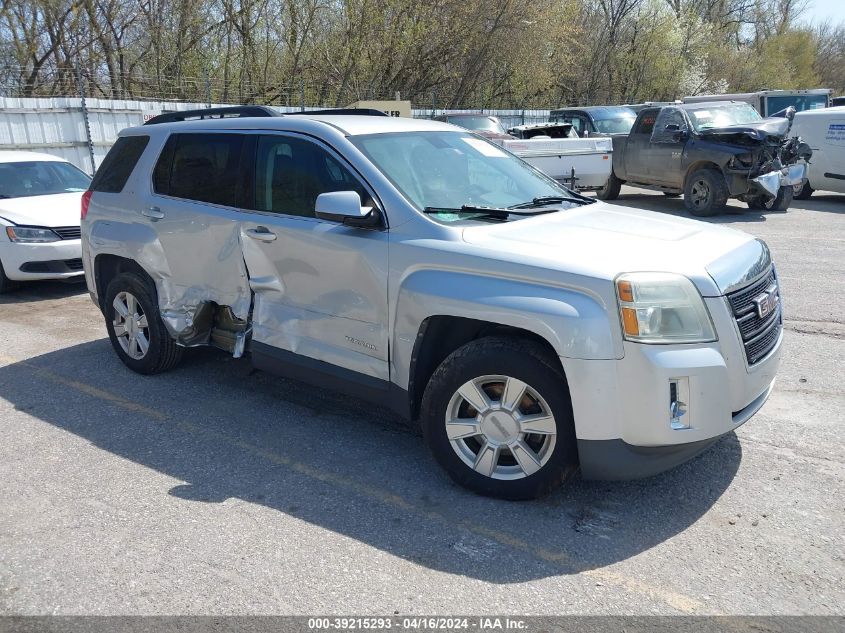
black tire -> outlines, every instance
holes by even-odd
[[[614,200],[618,198],[623,181],[619,179],[611,172],[611,173],[604,187],[596,191],[596,197],[601,200]]]
[[[566,381],[554,357],[538,344],[531,341],[500,337],[486,337],[468,343],[451,354],[436,370],[426,386],[421,408],[421,423],[423,434],[435,458],[455,482],[479,494],[513,500],[532,499],[545,495],[565,482],[577,469],[577,449],[571,405]],[[476,378],[497,375],[507,376],[524,382],[542,398],[553,416],[556,430],[554,445],[548,449],[545,460],[536,472],[526,475],[520,470],[518,479],[498,479],[478,472],[461,458],[447,435],[446,418],[453,396],[461,386]],[[506,468],[519,468],[513,454],[506,448],[494,459],[494,469],[502,462]],[[545,436],[524,436],[526,441],[545,441]]]
[[[793,198],[800,200],[806,200],[810,198],[815,191],[810,185],[809,181],[806,181],[799,189],[797,186],[793,188]]]
[[[6,275],[1,262],[0,263],[0,295],[16,287],[17,283],[9,279]]]
[[[154,289],[149,281],[133,273],[121,273],[110,282],[105,293],[104,314],[109,338],[115,351],[125,365],[135,372],[147,375],[160,373],[174,368],[181,359],[183,350],[170,336],[161,320]],[[115,332],[115,322],[117,311],[114,306],[115,298],[121,293],[129,293],[134,297],[147,320],[146,335],[148,341],[148,348],[142,358],[132,358],[121,345]]]
[[[773,198],[764,196],[757,196],[748,200],[747,204],[750,209],[769,211],[786,211],[791,205],[794,195],[794,186],[784,186],[780,188],[777,196]]]
[[[681,193],[669,192],[663,191],[663,195],[669,198],[677,198],[681,196],[682,195]]]
[[[724,177],[717,169],[705,168],[697,170],[688,176],[684,191],[684,201],[686,209],[693,215],[699,217],[710,217],[720,213],[726,208],[729,192]]]

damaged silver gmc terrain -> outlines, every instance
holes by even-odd
[[[125,130],[104,161],[82,203],[83,266],[91,296],[102,311],[115,352],[130,369],[148,375],[175,367],[185,347],[213,345],[237,356],[249,355],[255,367],[367,398],[418,421],[436,459],[456,481],[479,493],[515,499],[537,497],[562,483],[579,465],[585,478],[617,479],[648,476],[686,461],[749,419],[764,403],[772,388],[781,353],[782,321],[778,282],[767,245],[742,232],[666,215],[611,206],[571,192],[497,146],[465,130],[440,122],[332,112],[277,116],[257,108],[162,115],[142,127]]]

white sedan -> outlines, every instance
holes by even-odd
[[[45,279],[62,279],[83,275],[81,258],[80,221],[81,197],[90,184],[90,177],[67,161],[48,154],[14,151],[0,151],[0,294],[11,287],[18,281]]]

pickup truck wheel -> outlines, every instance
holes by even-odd
[[[750,209],[764,210],[769,211],[786,211],[792,203],[794,194],[794,186],[785,186],[780,188],[778,195],[774,197],[758,196],[748,200],[747,204]]]
[[[154,374],[169,370],[176,366],[181,359],[183,350],[170,336],[161,320],[154,294],[144,280],[137,275],[130,273],[123,273],[116,276],[108,286],[105,298],[105,319],[110,341],[117,354],[126,366],[139,374]]]
[[[596,197],[601,200],[613,200],[617,199],[621,190],[622,181],[616,177],[613,173],[611,173],[604,187],[596,191]]]
[[[421,412],[423,433],[435,457],[455,482],[480,494],[508,499],[529,499],[542,496],[560,485],[577,469],[577,452],[570,400],[565,379],[542,348],[533,342],[490,336],[473,341],[453,352],[437,369],[426,387]]]
[[[805,200],[809,199],[815,191],[810,185],[809,180],[802,185],[795,185],[793,189],[794,190],[793,195],[794,199]]]
[[[708,217],[718,214],[725,208],[728,198],[728,193],[727,185],[721,173],[714,169],[705,168],[693,172],[687,179],[684,194],[684,200],[687,210],[693,215],[699,217]]]

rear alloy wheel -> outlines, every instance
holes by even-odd
[[[135,297],[129,292],[124,291],[117,294],[113,302],[113,315],[112,328],[118,343],[125,353],[131,358],[137,360],[142,360],[149,349],[149,328],[147,316]]]
[[[684,192],[684,200],[687,210],[693,215],[699,217],[707,217],[715,215],[723,211],[727,203],[728,195],[727,185],[724,178],[720,172],[714,169],[705,168],[695,171],[688,177]]]
[[[134,273],[121,273],[110,282],[105,295],[104,312],[109,337],[113,347],[123,363],[132,370],[142,374],[154,374],[169,370],[177,365],[181,358],[183,350],[170,336],[161,320],[151,285]]]
[[[473,341],[452,353],[437,369],[426,387],[421,409],[423,433],[436,459],[456,482],[480,494],[509,499],[528,499],[542,496],[562,484],[577,469],[577,449],[567,384],[553,356],[536,342],[500,337],[488,337]]]

